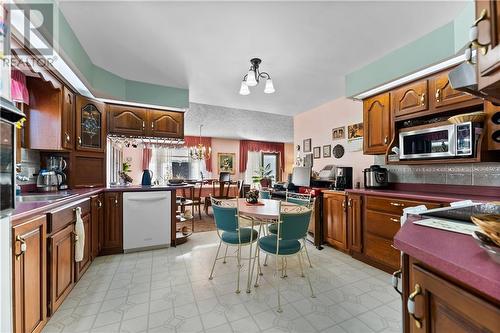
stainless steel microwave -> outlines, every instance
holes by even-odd
[[[399,135],[400,160],[409,159],[418,159],[441,158],[462,157],[473,156],[474,152],[476,137],[476,124],[469,122],[464,123],[440,125],[433,127],[413,129],[409,128],[400,130]]]

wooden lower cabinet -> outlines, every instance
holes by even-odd
[[[72,223],[61,230],[56,232],[48,238],[49,254],[49,274],[48,283],[50,292],[49,309],[49,314],[54,313],[74,286],[75,281],[74,278],[74,224]]]
[[[91,231],[92,235],[91,246],[91,255],[92,259],[96,258],[100,254],[102,247],[103,236],[104,230],[103,232],[104,224],[103,225],[104,217],[104,195],[102,194],[91,196],[91,225],[92,223]]]
[[[75,262],[75,282],[77,282],[90,265],[92,260],[92,234],[91,215],[89,214],[84,215],[86,216],[82,216],[82,219],[84,227],[85,236],[84,243],[84,250],[83,259],[79,262]]]
[[[12,241],[13,251],[12,259],[13,277],[13,307],[14,333],[36,332],[40,332],[47,321],[46,304],[47,291],[46,284],[46,216],[42,215],[29,220],[13,227]]]
[[[404,333],[449,332],[457,333],[476,332],[500,332],[500,308],[450,280],[431,268],[425,266],[412,258],[405,256],[409,263],[403,271],[403,285],[409,286],[404,294],[407,299],[403,300],[404,328]],[[408,311],[407,302],[414,306],[413,317]],[[414,297],[409,297],[412,292]]]
[[[348,205],[347,214],[347,222],[348,248],[351,253],[362,253],[362,195],[353,195],[349,194],[347,198]]]
[[[121,253],[123,252],[123,222],[122,218],[123,214],[122,209],[122,192],[106,192],[104,195],[104,206],[105,210],[104,215],[104,221],[102,245],[102,254],[107,255]]]
[[[346,214],[346,197],[344,193],[325,192],[323,195],[323,214],[324,240],[330,245],[336,248],[344,251],[348,249]]]

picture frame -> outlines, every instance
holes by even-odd
[[[217,161],[218,171],[221,172],[228,172],[233,175],[235,174],[235,162],[236,158],[235,157],[236,153],[218,153],[217,156]]]
[[[313,157],[314,159],[318,159],[321,158],[321,147],[319,146],[313,148]]]
[[[338,140],[345,139],[345,126],[340,126],[342,127],[339,127],[332,129],[332,140]]]
[[[311,151],[312,141],[310,137],[309,139],[307,139],[303,140],[303,152],[306,153],[310,153]]]
[[[355,140],[359,140],[363,138],[363,122],[355,124],[349,125],[348,126],[348,140],[350,141]]]
[[[332,150],[331,145],[323,145],[323,157],[326,158],[330,158],[331,156]]]

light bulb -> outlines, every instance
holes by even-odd
[[[270,94],[275,92],[275,88],[274,88],[272,80],[270,78],[266,80],[265,88],[263,93]]]
[[[246,85],[252,87],[252,86],[256,86],[258,82],[256,80],[256,74],[254,70],[249,70],[248,75],[247,73]]]
[[[241,95],[249,95],[250,93],[250,91],[246,83],[244,82],[246,81],[242,81],[239,93]]]

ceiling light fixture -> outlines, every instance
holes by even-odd
[[[276,92],[272,80],[268,73],[259,71],[259,67],[262,60],[258,58],[254,58],[250,60],[251,64],[250,68],[247,74],[244,76],[241,84],[239,93],[242,95],[249,95],[250,93],[249,87],[255,86],[259,83],[261,78],[266,79],[264,93],[268,94]]]

